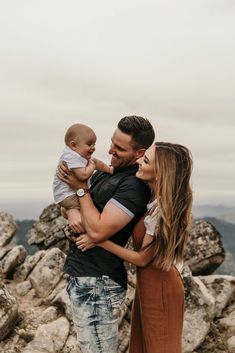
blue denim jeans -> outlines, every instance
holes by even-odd
[[[126,290],[107,276],[93,277],[73,277],[69,276],[67,284],[67,291],[70,299],[73,316],[74,325],[77,332],[77,337],[82,353],[117,353],[118,335],[118,326],[120,307],[125,297]]]

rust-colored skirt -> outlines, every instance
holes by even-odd
[[[151,265],[144,268],[137,268],[137,282],[135,298],[132,311],[132,320],[129,353],[182,353],[181,345],[183,322],[184,300],[184,289],[182,279],[174,266],[170,271],[166,272],[157,269]]]

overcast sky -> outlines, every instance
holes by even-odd
[[[157,140],[181,143],[190,148],[194,158],[193,187],[195,204],[214,204],[235,205],[235,98],[235,2],[231,0],[189,0],[179,1],[156,0],[152,1],[124,0],[63,0],[0,0],[0,117],[1,121],[0,134],[0,211],[10,211],[15,218],[37,218],[44,207],[53,201],[51,187],[55,167],[63,146],[64,131],[73,123],[82,122],[91,126],[97,133],[97,144],[96,157],[109,161],[108,150],[111,136],[119,119],[126,115],[136,114],[148,117],[155,127]]]

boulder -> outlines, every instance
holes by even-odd
[[[6,254],[4,258],[1,260],[0,264],[2,273],[7,277],[10,277],[17,267],[23,263],[27,255],[27,252],[23,245],[19,245],[17,246],[16,246]]]
[[[235,300],[235,279],[233,276],[219,275],[213,275],[209,276],[200,276],[200,280],[204,283],[210,293],[211,293],[215,300],[215,317],[219,317],[224,309],[226,308],[229,303]]]
[[[46,310],[44,310],[42,314],[39,316],[38,321],[39,322],[43,324],[56,320],[58,317],[58,312],[57,308],[53,306],[49,306]]]
[[[9,243],[14,235],[17,229],[17,227],[16,223],[13,218],[9,213],[4,212],[0,212],[0,248],[3,247]]]
[[[221,265],[224,260],[225,256],[225,252],[222,243],[220,234],[213,225],[208,222],[204,221],[196,221],[193,227],[189,237],[185,251],[185,255],[184,258],[185,264],[189,266],[191,270],[193,275],[210,275]]]
[[[215,301],[213,297],[209,292],[201,280],[196,277],[189,276],[182,278],[184,279],[185,293],[185,308],[184,317],[183,340],[183,353],[190,353],[194,350],[203,342],[209,331],[211,322],[214,316],[215,306]]]
[[[40,325],[36,332],[34,339],[23,349],[22,353],[60,353],[67,339],[69,333],[70,325],[68,321],[65,317],[61,317],[56,320],[47,324]]]
[[[55,297],[52,301],[51,304],[57,307],[61,312],[65,314],[68,319],[72,321],[72,314],[71,307],[68,295],[66,291],[66,290],[65,286]]]
[[[45,208],[40,216],[39,221],[35,222],[32,228],[28,232],[26,236],[30,245],[34,244],[39,246],[41,249],[45,249],[56,246],[62,249],[67,249],[67,243],[63,229],[67,222],[64,217],[60,216],[60,208],[57,204],[52,204]]]
[[[33,255],[28,255],[25,260],[23,264],[19,266],[14,274],[14,280],[18,282],[24,281],[28,276],[29,274],[33,269],[36,265],[42,258],[45,254],[45,252],[46,251],[42,250],[40,251],[39,251]]]
[[[31,281],[32,285],[36,292],[39,297],[46,297],[56,286],[60,280],[63,274],[63,268],[65,259],[65,255],[58,247],[53,249],[49,249],[44,256],[38,263],[34,268],[29,276],[29,280]]]
[[[7,244],[7,245],[1,248],[0,249],[0,260],[3,259],[4,256],[11,250],[12,250],[15,245],[13,244]]]
[[[70,335],[69,336],[67,340],[63,349],[62,353],[82,353],[82,352],[77,342],[76,334],[75,333]]]
[[[15,298],[11,295],[9,293],[6,287],[1,283],[0,284],[0,341],[3,340],[14,327],[16,323],[18,315],[18,306]]]

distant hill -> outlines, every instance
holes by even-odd
[[[32,227],[33,223],[35,223],[35,220],[24,220],[22,221],[16,221],[17,225],[17,231],[15,237],[15,241],[17,245],[23,245],[26,249],[29,255],[33,255],[37,250],[38,252],[38,247],[34,245],[31,246],[27,243],[26,234],[31,227]]]
[[[202,218],[214,225],[214,227],[218,230],[222,237],[222,242],[226,252],[226,257],[224,263],[218,268],[216,272],[222,274],[235,275],[235,224],[230,223],[214,217],[204,217]]]
[[[228,207],[221,205],[214,206],[210,205],[201,205],[197,206],[193,207],[194,218],[199,218],[212,217],[223,220],[227,222],[235,224],[235,207]]]

